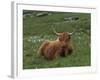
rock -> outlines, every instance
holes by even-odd
[[[52,15],[50,13],[46,12],[40,12],[42,13],[37,13],[36,16],[39,17],[45,16],[48,15]]]
[[[75,21],[79,19],[79,17],[65,17],[64,20],[67,21]]]

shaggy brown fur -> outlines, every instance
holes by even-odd
[[[39,51],[41,56],[44,56],[44,58],[52,60],[60,56],[64,57],[66,52],[66,54],[71,54],[73,50],[72,45],[70,41],[71,36],[70,35],[68,32],[62,32],[64,33],[59,33],[59,35],[58,39],[54,41],[50,41],[48,40],[44,41],[40,47]]]

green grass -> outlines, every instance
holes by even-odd
[[[91,19],[90,18],[90,14],[86,13],[63,13],[55,12],[57,13],[50,12],[53,14],[40,17],[34,16],[34,14],[30,15],[32,16],[27,16],[23,18],[23,68],[26,69],[44,68],[64,67],[68,67],[83,66],[90,66],[91,64],[91,57],[90,46],[90,35],[86,33],[91,33],[90,32],[90,24]],[[52,28],[51,29],[52,24],[56,24],[54,26],[57,32],[72,32],[75,28],[77,26],[85,30],[84,32],[80,32],[75,34],[72,36],[72,40],[74,48],[74,53],[73,51],[72,55],[64,57],[65,58],[58,57],[60,58],[50,61],[49,61],[41,57],[39,57],[38,53],[37,53],[40,46],[45,39],[54,40],[58,37],[53,33]],[[79,17],[79,20],[73,21],[64,21],[64,17],[71,17],[69,16],[74,17]],[[87,32],[87,28],[89,31],[89,32]],[[37,13],[40,13],[38,12],[34,11]]]

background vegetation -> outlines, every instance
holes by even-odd
[[[91,60],[90,43],[90,39],[91,33],[90,35],[91,19],[91,15],[88,13],[80,13],[56,12],[52,12],[34,11],[24,10],[23,13],[23,68],[26,69],[44,68],[61,67],[67,67],[84,66],[90,66],[91,64]],[[40,57],[39,58],[38,52],[37,54],[39,48],[41,44],[45,39],[54,40],[58,37],[53,33],[51,26],[53,26],[56,30],[58,32],[71,32],[75,30],[79,30],[72,36],[73,47],[74,45],[74,51],[72,55],[64,57],[65,58],[59,58],[52,61],[45,60],[44,58]]]

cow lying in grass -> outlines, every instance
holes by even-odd
[[[51,60],[56,59],[56,58],[62,56],[60,57],[65,57],[67,55],[71,54],[73,50],[72,44],[71,41],[71,33],[67,32],[65,32],[59,33],[55,32],[58,36],[58,38],[57,39],[53,41],[47,40],[43,42],[39,49],[39,52],[41,56],[42,56],[46,59],[47,59]]]

